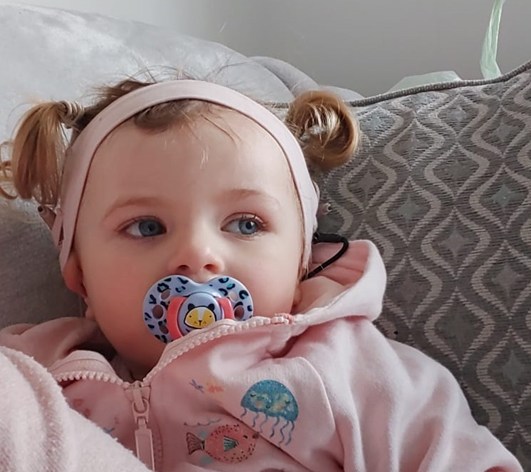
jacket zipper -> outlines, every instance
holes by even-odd
[[[155,463],[154,446],[152,430],[149,427],[150,399],[150,387],[143,385],[139,380],[130,385],[126,390],[126,394],[130,397],[133,415],[136,427],[135,436],[136,456],[141,461],[151,470],[155,470]]]
[[[150,401],[150,386],[140,381],[136,381],[132,383],[124,381],[116,375],[94,371],[89,371],[75,370],[77,371],[65,372],[58,375],[54,375],[55,380],[59,383],[67,381],[76,381],[87,380],[113,383],[124,388],[124,393],[131,403],[133,417],[136,428],[135,433],[135,445],[137,458],[141,461],[151,470],[155,471],[155,464],[160,463],[162,453],[159,441],[155,441],[153,437],[153,430],[149,427]]]

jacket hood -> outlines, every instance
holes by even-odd
[[[382,259],[378,250],[372,242],[365,240],[350,241],[348,250],[344,255],[313,278],[304,281],[300,284],[301,298],[302,302],[295,307],[294,316],[297,323],[319,324],[319,323],[349,316],[361,316],[373,322],[381,312],[386,283],[386,272]],[[339,250],[341,244],[333,244],[327,243],[314,246],[312,257],[312,268],[330,258]],[[306,318],[306,323],[301,318]]]

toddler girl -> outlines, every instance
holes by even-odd
[[[357,128],[347,109],[335,96],[321,92],[303,94],[291,104],[284,123],[265,107],[230,89],[203,81],[180,80],[149,84],[127,81],[105,90],[100,101],[86,109],[63,101],[36,105],[23,119],[13,141],[9,174],[20,197],[36,199],[53,230],[65,283],[85,300],[87,317],[55,320],[35,327],[15,326],[1,332],[0,343],[29,353],[50,370],[72,406],[127,446],[152,470],[421,471],[520,471],[517,461],[484,427],[477,426],[455,380],[446,369],[412,348],[385,339],[372,323],[381,311],[386,274],[378,250],[369,241],[348,242],[316,233],[318,194],[309,173],[343,164],[353,152],[357,141]],[[64,127],[73,129],[70,143],[64,137]]]

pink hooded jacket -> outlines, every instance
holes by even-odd
[[[475,422],[458,384],[447,369],[411,347],[386,339],[373,324],[381,309],[385,285],[385,270],[377,249],[368,241],[356,241],[342,258],[313,279],[303,282],[302,314],[252,318],[245,322],[221,321],[212,326],[190,334],[168,345],[157,364],[142,381],[126,381],[116,373],[122,370],[115,361],[112,366],[100,353],[78,350],[64,356],[91,331],[81,325],[64,338],[60,323],[74,323],[67,320],[51,322],[37,334],[38,326],[18,335],[0,335],[0,341],[28,351],[45,364],[62,387],[70,405],[133,451],[149,467],[159,472],[196,470],[243,471],[328,471],[384,472],[405,471],[514,472],[523,471],[517,461],[488,430]],[[46,344],[34,342],[48,331]],[[327,248],[319,256],[325,261]]]

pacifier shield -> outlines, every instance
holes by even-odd
[[[244,285],[236,279],[228,276],[215,277],[204,284],[199,284],[184,276],[172,275],[159,280],[152,285],[145,296],[143,307],[145,324],[156,338],[166,343],[185,335],[191,331],[204,328],[221,319],[234,319],[240,321],[248,320],[253,314],[253,304],[251,295]]]

